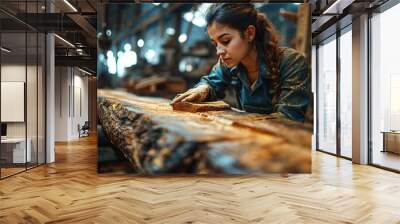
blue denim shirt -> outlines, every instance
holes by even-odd
[[[271,75],[270,70],[263,60],[259,60],[259,73],[258,78],[255,82],[253,90],[251,89],[244,66],[240,64],[231,69],[219,63],[214,66],[209,75],[202,77],[200,81],[196,86],[206,83],[211,87],[208,98],[211,101],[225,98],[225,90],[228,85],[233,85],[236,93],[239,108],[248,112],[260,113],[267,114],[276,112],[280,113],[293,120],[300,121],[304,121],[304,115],[310,100],[310,76],[306,60],[303,55],[291,48],[281,48],[282,54],[279,70],[280,75],[279,80],[280,93],[276,104],[272,106],[272,98],[274,93],[268,84],[267,76]]]

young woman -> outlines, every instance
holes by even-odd
[[[215,47],[219,58],[218,63],[214,66],[209,75],[202,77],[200,82],[193,88],[182,94],[178,94],[172,102],[198,102],[218,100],[224,98],[224,91],[229,84],[234,87],[240,109],[250,112],[270,114],[271,113],[278,113],[296,121],[304,121],[304,114],[310,100],[310,81],[306,59],[302,54],[290,48],[278,47],[278,36],[270,21],[251,4],[217,4],[212,5],[208,11],[206,17],[208,34]]]

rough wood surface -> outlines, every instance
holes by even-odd
[[[226,103],[222,101],[217,101],[213,102],[196,103],[188,102],[179,102],[171,104],[173,110],[191,112],[202,112],[213,111],[226,110],[230,109],[230,106]]]
[[[231,110],[225,111],[215,111],[200,113],[191,113],[172,110],[169,100],[159,98],[139,97],[122,91],[98,90],[98,115],[105,134],[114,147],[122,151],[138,173],[151,174],[179,173],[238,174],[279,172],[284,173],[299,173],[310,172],[311,162],[310,151],[311,127],[279,117],[274,116],[239,112]]]

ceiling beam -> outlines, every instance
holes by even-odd
[[[96,46],[97,42],[96,41],[96,28],[92,26],[84,16],[82,16],[81,12],[76,12],[67,4],[63,1],[56,1],[55,0],[54,5],[62,11],[68,13],[66,13],[69,18],[74,21],[77,25],[81,27],[84,32],[88,35],[87,41],[90,46]]]
[[[86,56],[55,56],[55,65],[58,66],[76,66],[87,67],[94,71],[96,71],[97,63],[96,57]]]

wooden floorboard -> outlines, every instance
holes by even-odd
[[[97,174],[96,169],[97,149],[95,136],[68,143],[60,143],[56,144],[56,163],[42,166],[0,181],[0,223],[212,223],[383,223],[400,223],[400,175],[369,166],[353,165],[350,161],[338,158],[319,152],[312,152],[313,161],[312,174],[290,175],[286,178],[278,175],[228,177],[167,177],[155,178],[105,174]]]

